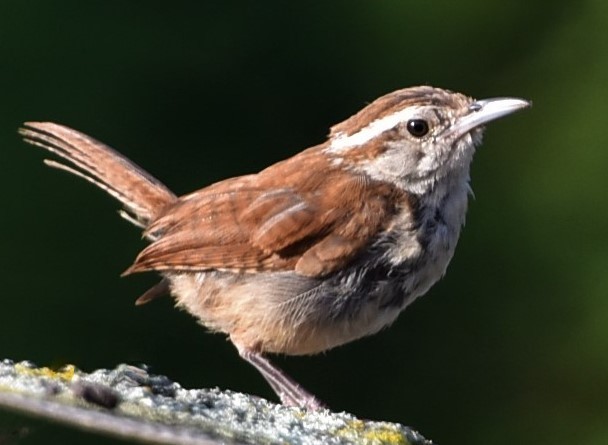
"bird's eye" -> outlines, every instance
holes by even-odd
[[[420,138],[426,135],[429,131],[429,127],[427,121],[420,119],[412,119],[407,122],[407,129],[410,134],[416,138]]]

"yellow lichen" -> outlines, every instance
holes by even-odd
[[[380,428],[368,430],[363,433],[363,437],[371,443],[375,443],[396,445],[408,445],[409,443],[406,438],[404,434],[394,429],[389,428],[385,427],[380,427]]]
[[[62,367],[55,371],[47,367],[34,368],[26,364],[20,363],[15,364],[14,368],[17,372],[33,376],[46,377],[54,379],[60,379],[66,381],[70,381],[74,376],[77,368],[73,365],[66,365]]]
[[[349,422],[346,426],[339,429],[335,432],[335,436],[345,437],[360,441],[363,439],[362,443],[373,445],[410,445],[404,434],[396,429],[389,426],[379,425],[371,428],[363,421],[356,419]]]

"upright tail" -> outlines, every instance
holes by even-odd
[[[103,189],[122,203],[129,214],[122,211],[121,215],[134,224],[144,227],[155,218],[163,207],[177,199],[171,191],[148,173],[111,148],[79,132],[64,126],[48,122],[27,122],[19,131],[26,142],[43,148],[68,161],[71,166],[49,159],[43,161],[49,166],[67,171],[81,177]]]

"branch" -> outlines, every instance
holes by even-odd
[[[229,442],[236,444],[374,444],[433,445],[415,431],[398,424],[360,420],[347,413],[333,413],[327,410],[309,412],[296,408],[283,407],[254,396],[216,389],[204,389],[188,390],[164,376],[149,374],[145,369],[127,365],[120,365],[112,370],[101,369],[87,374],[70,365],[58,371],[36,367],[28,362],[15,363],[9,360],[0,361],[0,406],[90,431],[146,443],[181,445],[205,445]]]

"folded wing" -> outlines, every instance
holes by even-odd
[[[181,198],[150,224],[146,233],[156,240],[140,253],[133,265],[125,273],[153,270],[168,270],[185,271],[214,269],[241,272],[266,271],[293,271],[306,276],[324,276],[338,269],[353,259],[368,245],[394,212],[394,188],[371,183],[365,176],[352,174],[329,166],[306,170],[309,152],[304,153],[254,175],[230,179]]]

